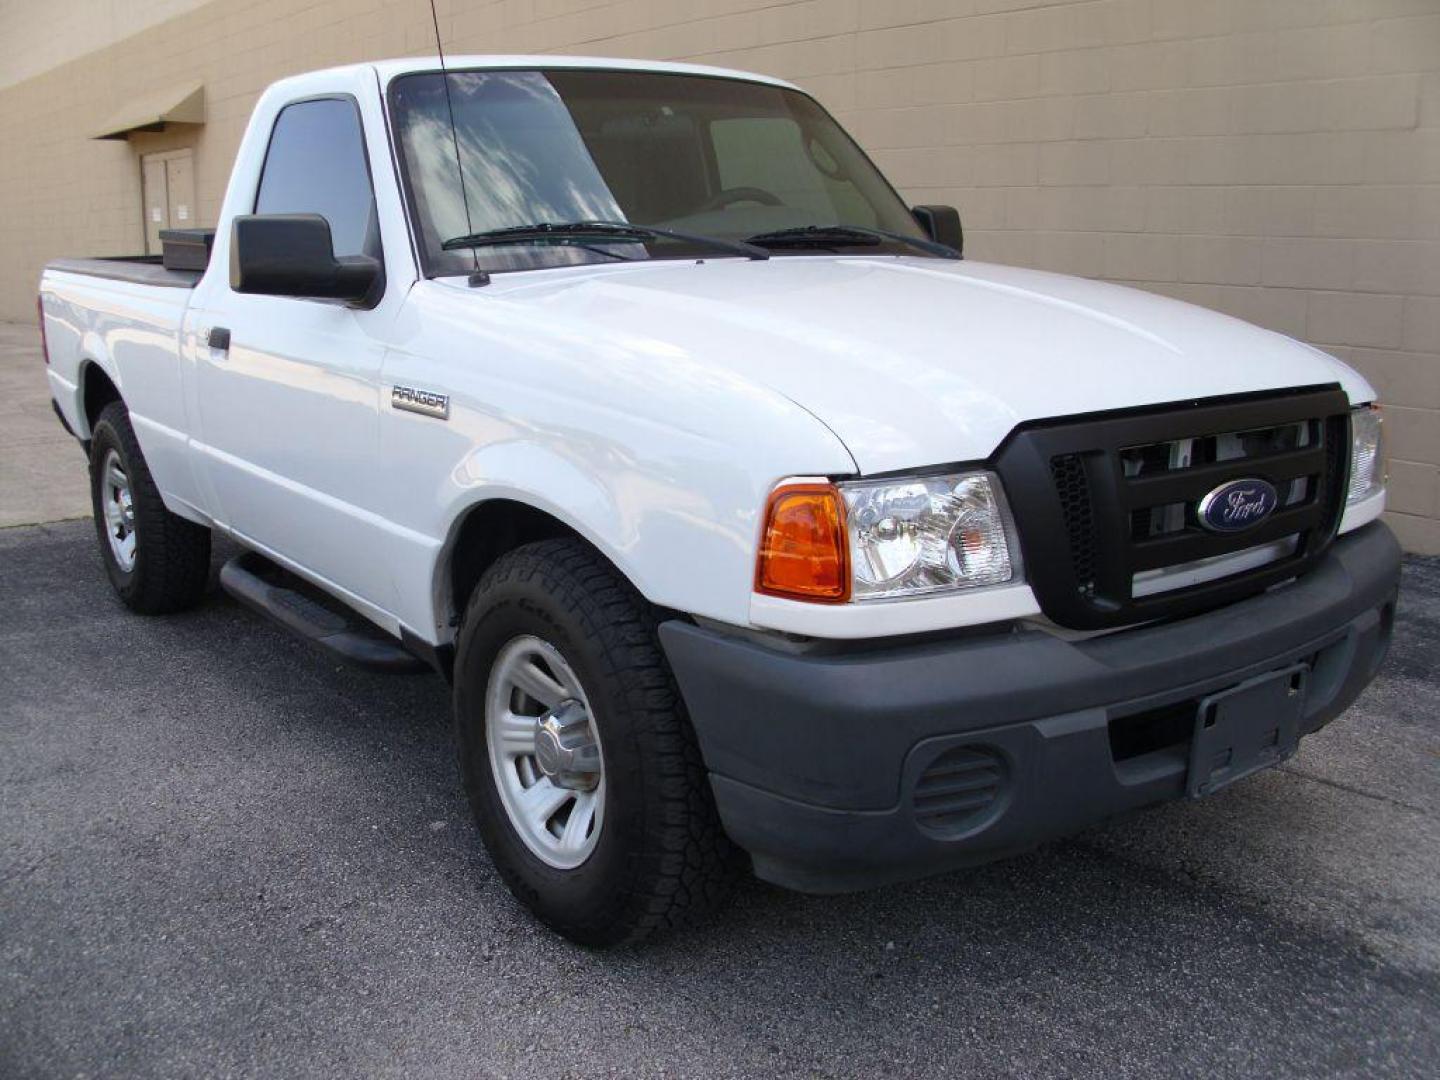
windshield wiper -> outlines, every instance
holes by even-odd
[[[441,247],[445,250],[528,243],[555,243],[583,245],[611,242],[615,243],[642,242],[658,239],[670,239],[708,247],[757,260],[769,259],[769,253],[765,248],[749,243],[649,226],[641,226],[628,223],[596,220],[565,223],[539,223],[495,229],[455,237],[443,242]]]
[[[891,241],[946,258],[959,260],[961,254],[948,246],[934,241],[861,226],[836,224],[832,225],[811,225],[784,229],[752,235],[746,238],[746,243],[768,247],[808,247],[831,248],[842,246],[877,246],[884,241]]]

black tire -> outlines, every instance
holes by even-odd
[[[457,648],[454,691],[457,750],[462,778],[482,837],[506,885],[542,922],[579,944],[603,947],[632,942],[712,908],[728,894],[740,857],[720,826],[702,759],[680,695],[657,640],[655,618],[649,606],[609,562],[579,540],[557,539],[530,544],[505,555],[486,572],[468,604]],[[485,726],[485,697],[492,664],[507,642],[531,634],[554,646],[581,681],[598,733],[605,766],[604,824],[591,855],[575,869],[559,870],[536,857],[517,832],[501,801],[489,757]]]
[[[169,512],[151,476],[123,403],[113,401],[102,410],[92,432],[90,464],[92,507],[102,559],[115,592],[131,610],[144,614],[173,613],[196,605],[206,593],[210,572],[211,530]],[[103,466],[112,450],[117,454],[129,484],[134,517],[134,565],[128,570],[120,564],[110,542],[105,515],[106,483]]]

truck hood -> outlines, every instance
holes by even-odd
[[[1372,387],[1348,366],[1302,343],[1218,313],[1146,292],[1094,281],[998,265],[919,258],[806,256],[745,260],[667,261],[498,275],[476,302],[493,299],[534,308],[531,326],[580,325],[608,347],[643,352],[661,365],[667,356],[715,366],[782,394],[813,414],[841,439],[863,474],[986,458],[1017,424],[1031,420],[1297,386],[1340,383],[1356,403],[1374,398]]]

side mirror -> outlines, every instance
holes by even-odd
[[[380,261],[365,255],[335,257],[329,223],[323,216],[312,214],[239,215],[233,219],[230,258],[230,286],[239,293],[340,300],[362,304],[377,295],[383,275]]]
[[[963,254],[963,230],[958,210],[954,207],[942,205],[919,205],[912,208],[912,214],[925,233],[933,240]]]

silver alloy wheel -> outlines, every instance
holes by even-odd
[[[100,473],[102,487],[101,504],[105,520],[107,537],[112,554],[121,570],[128,573],[133,571],[136,559],[136,537],[134,508],[130,484],[117,450],[110,449],[103,460]]]
[[[592,854],[601,833],[606,788],[604,763],[588,700],[574,671],[552,644],[530,635],[513,638],[500,651],[490,672],[485,699],[485,722],[490,762],[500,799],[515,830],[532,853],[548,865],[560,869],[575,869]]]

